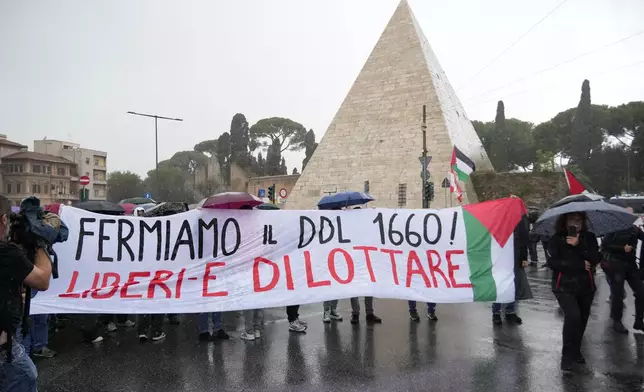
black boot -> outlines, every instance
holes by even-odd
[[[624,326],[622,322],[618,320],[614,320],[613,323],[613,328],[615,332],[622,334],[628,334],[628,331]]]

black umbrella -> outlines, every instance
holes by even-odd
[[[605,200],[604,196],[599,195],[594,193],[583,193],[581,194],[569,195],[559,200],[551,205],[550,208],[561,206],[573,202],[581,202],[596,201]]]
[[[172,215],[188,211],[189,207],[187,203],[181,202],[162,202],[149,209],[144,212],[144,217],[156,217]]]
[[[107,201],[85,201],[87,202],[82,202],[75,205],[76,208],[83,209],[91,212],[110,215],[122,215],[125,213],[125,209],[121,206],[115,203]]]
[[[638,216],[632,214],[624,208],[607,203],[603,201],[596,201],[592,202],[572,202],[558,207],[547,209],[534,225],[532,232],[537,235],[550,236],[555,235],[555,225],[558,218],[562,215],[576,212],[585,213],[587,217],[587,223],[591,232],[598,236],[606,235],[618,231],[625,230],[631,227],[638,218]]]
[[[268,203],[264,203],[260,205],[255,207],[256,209],[263,210],[280,210],[280,207],[274,204]]]

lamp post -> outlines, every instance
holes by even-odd
[[[172,118],[156,115],[139,113],[131,111],[128,111],[127,114],[154,118],[155,128],[155,162],[157,185],[158,186],[159,179],[158,160],[158,119],[174,121],[178,121],[182,122],[184,119],[176,118]]]
[[[636,151],[633,151],[632,146],[627,152],[627,192],[629,195],[631,191],[630,182],[630,158],[631,154],[635,155],[639,152]]]

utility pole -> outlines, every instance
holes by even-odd
[[[157,186],[158,188],[159,180],[159,170],[158,165],[159,161],[158,156],[158,119],[183,122],[183,119],[177,118],[172,118],[156,115],[146,114],[129,111],[128,110],[127,114],[154,118],[155,128],[155,162]]]
[[[422,187],[421,187],[423,199],[422,208],[429,208],[430,203],[428,195],[426,191],[426,187],[429,180],[430,174],[428,169],[428,165],[431,158],[427,156],[426,133],[427,126],[426,123],[426,105],[423,105],[422,112],[422,126],[421,124],[423,148],[421,159],[421,167]]]

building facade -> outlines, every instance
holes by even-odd
[[[65,203],[78,200],[78,182],[73,180],[77,176],[75,164],[70,160],[56,156],[26,151],[20,151],[3,157],[0,166],[3,179],[2,193],[15,205],[19,205],[24,198],[31,196],[39,197],[42,205],[54,203]]]
[[[246,191],[251,194],[262,198],[265,202],[269,202],[268,195],[268,188],[273,185],[275,185],[276,198],[278,202],[278,204],[285,203],[287,198],[300,176],[298,173],[293,175],[279,175],[271,176],[253,177],[248,180],[248,185]],[[309,209],[315,209],[316,205],[312,205]]]
[[[52,155],[64,158],[76,164],[78,168],[76,176],[72,177],[72,181],[78,182],[80,176],[88,176],[91,182],[86,187],[89,191],[89,200],[107,200],[107,153],[102,151],[81,148],[79,144],[56,140],[43,139],[34,141],[34,151],[38,153]]]
[[[0,133],[0,165],[2,162],[2,158],[8,155],[14,154],[14,153],[22,151],[27,151],[28,147],[19,143],[8,140],[6,135]],[[0,194],[3,194],[5,189],[3,179],[3,174],[0,169],[0,190]]]

